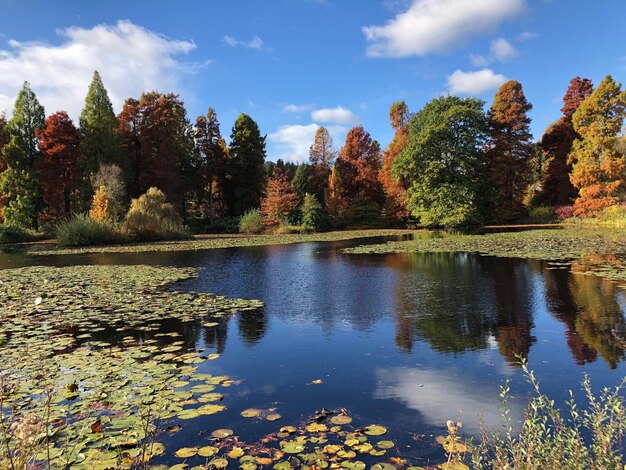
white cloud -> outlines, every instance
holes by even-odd
[[[311,116],[312,120],[327,123],[345,125],[357,124],[359,122],[359,118],[350,110],[341,106],[333,108],[325,108],[312,111]]]
[[[285,125],[280,127],[276,132],[268,134],[268,140],[274,147],[271,153],[278,158],[280,158],[295,162],[304,162],[308,160],[309,156],[309,150],[314,141],[316,132],[321,125],[314,123],[307,125]],[[347,128],[343,126],[327,126],[335,144],[341,143],[345,138],[347,132]]]
[[[485,67],[494,61],[505,62],[512,58],[517,56],[518,52],[510,42],[503,38],[499,38],[492,41],[490,47],[490,53],[488,56],[478,55],[470,55],[470,60],[475,67]]]
[[[300,113],[310,111],[313,107],[313,105],[311,104],[295,105],[297,104],[288,104],[283,107],[282,111],[286,113]]]
[[[506,39],[500,38],[491,42],[490,52],[497,61],[503,62],[518,55],[517,51]]]
[[[249,41],[240,40],[235,37],[229,35],[225,35],[222,39],[225,44],[231,47],[241,47],[258,50],[265,50],[265,43],[260,37],[256,35],[252,37]]]
[[[536,33],[526,31],[519,34],[515,39],[519,42],[523,42],[537,38],[539,35]]]
[[[199,64],[182,64],[177,57],[186,54],[196,47],[193,42],[171,39],[128,21],[118,21],[116,25],[98,25],[92,28],[71,27],[57,32],[63,40],[59,46],[43,43],[9,41],[9,50],[0,50],[0,111],[12,112],[15,98],[24,80],[28,81],[48,114],[65,109],[75,120],[80,113],[94,69],[99,71],[115,109],[119,112],[125,98],[137,96],[143,91],[157,89],[164,91],[180,92],[180,79],[184,73],[191,73]]]
[[[370,44],[366,53],[372,57],[406,57],[415,55],[420,56],[435,52],[445,52],[458,45],[471,36],[482,34],[506,20],[514,17],[521,13],[525,5],[525,0],[414,0],[410,7],[383,26],[371,26],[363,27],[363,31]]]
[[[504,75],[496,74],[490,69],[483,69],[478,71],[468,72],[457,70],[449,76],[447,78],[448,91],[452,94],[469,95],[480,95],[486,92],[497,88],[508,80]]]

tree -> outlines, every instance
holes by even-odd
[[[319,201],[312,194],[306,193],[304,197],[304,201],[302,205],[302,230],[309,232],[314,232],[326,230],[330,228],[330,222],[327,215]]]
[[[496,222],[505,223],[514,220],[520,216],[524,209],[523,203],[528,187],[530,172],[529,164],[534,154],[531,141],[532,137],[529,129],[530,119],[526,114],[532,109],[532,105],[525,98],[521,84],[516,81],[509,81],[502,85],[496,94],[488,116],[490,129],[491,139],[488,155],[490,163],[490,171],[496,194],[494,214]]]
[[[311,165],[309,175],[309,188],[318,201],[323,203],[328,187],[330,174],[332,165],[337,156],[337,150],[334,148],[332,138],[328,130],[324,127],[319,127],[316,132],[315,139],[309,151],[309,161]]]
[[[447,96],[432,100],[412,118],[407,145],[393,163],[393,177],[408,183],[407,202],[412,214],[425,226],[454,226],[481,223],[484,216],[481,209],[487,163],[483,149],[488,137],[487,119],[483,110],[484,102],[476,99]]]
[[[305,195],[309,190],[311,178],[310,173],[311,166],[304,164],[300,164],[297,168],[296,172],[291,182],[295,189],[297,195],[300,200],[304,200]]]
[[[124,224],[127,230],[145,239],[155,239],[183,233],[182,221],[174,206],[167,201],[166,194],[157,188],[151,187],[143,194],[138,198],[132,199],[130,207],[125,217]]]
[[[79,129],[81,139],[79,168],[82,179],[81,184],[81,190],[83,203],[88,203],[93,193],[91,180],[102,164],[114,163],[124,168],[123,156],[120,145],[120,138],[117,130],[118,124],[106,89],[98,72],[94,71],[93,77],[89,87],[84,106],[80,116]]]
[[[392,172],[393,164],[395,160],[405,147],[407,143],[409,135],[409,109],[404,101],[393,103],[389,114],[392,127],[396,132],[388,147],[384,153],[382,167],[380,171],[379,176],[385,195],[385,201],[384,205],[387,215],[394,220],[401,220],[407,217],[410,213],[407,207],[407,201],[406,190],[403,184],[394,178]]]
[[[2,148],[2,153],[7,169],[0,175],[0,191],[8,201],[4,211],[4,218],[6,223],[17,225],[26,228],[38,228],[38,216],[41,209],[39,182],[34,167],[40,153],[36,132],[43,127],[45,118],[44,109],[39,103],[28,82],[25,82],[17,97],[12,117],[5,128],[9,136],[9,142]]]
[[[2,178],[2,173],[6,170],[7,166],[2,155],[2,151],[4,147],[9,141],[9,136],[7,128],[7,120],[5,114],[0,114],[0,182]],[[0,223],[4,221],[3,213],[3,209],[6,203],[4,195],[0,191]]]
[[[214,108],[209,108],[207,114],[197,117],[194,136],[195,142],[196,156],[200,179],[199,194],[199,199],[205,208],[204,212],[210,221],[215,217],[225,214],[225,205],[223,192],[226,179],[226,168],[229,156],[227,145],[221,135],[219,124]]]
[[[249,210],[259,206],[265,187],[264,169],[266,137],[261,135],[257,124],[248,114],[240,114],[232,130],[230,150],[231,157],[228,167],[228,176],[227,197],[229,210],[232,215],[238,216]]]
[[[590,96],[582,102],[572,117],[574,129],[580,137],[575,140],[568,161],[572,164],[571,183],[579,190],[579,195],[575,202],[574,209],[575,214],[581,217],[590,217],[607,207],[615,204],[623,198],[625,190],[624,182],[625,178],[626,158],[615,149],[619,134],[622,129],[626,107],[626,92],[621,91],[621,85],[615,82],[611,76],[607,76]]]
[[[344,217],[349,209],[356,201],[360,200],[376,204],[382,204],[384,196],[378,175],[381,166],[380,153],[380,146],[363,127],[359,126],[352,129],[348,132],[345,144],[340,151],[333,167],[329,183],[329,194],[328,207],[332,209],[334,216]]]
[[[98,191],[100,187],[104,187],[109,204],[108,208],[111,218],[115,219],[119,219],[123,214],[127,205],[126,190],[122,170],[120,167],[114,164],[102,164],[93,179],[93,183],[94,191]]]
[[[540,192],[537,198],[537,203],[555,206],[571,204],[577,195],[577,191],[572,184],[570,180],[571,165],[567,163],[567,158],[574,142],[579,136],[574,129],[572,117],[584,99],[588,97],[593,90],[592,81],[586,78],[575,77],[571,81],[563,99],[564,105],[562,109],[563,115],[560,119],[548,127],[542,138],[540,145],[544,162],[541,172],[541,179]]]
[[[61,111],[51,115],[44,121],[43,128],[36,132],[38,138],[41,155],[35,166],[41,182],[41,186],[43,202],[46,207],[47,217],[54,220],[70,217],[73,211],[74,198],[77,185],[77,163],[79,155],[79,146],[80,140],[78,132],[72,121],[66,112]]]
[[[149,92],[142,94],[139,100],[127,100],[124,109],[120,115],[119,129],[123,138],[122,145],[130,156],[134,173],[129,191],[131,195],[142,194],[152,187],[161,188],[170,202],[184,215],[186,211],[186,196],[195,192],[193,182],[198,169],[194,165],[194,156],[193,135],[190,123],[187,119],[184,104],[177,95],[170,93]]]
[[[105,187],[101,185],[94,195],[91,207],[89,214],[90,218],[101,222],[110,219],[111,215],[109,211],[109,200],[107,196]]]
[[[289,181],[286,171],[275,171],[273,175],[268,180],[266,193],[261,202],[261,211],[265,218],[264,222],[268,225],[278,224],[297,208],[299,203],[299,199],[294,186]]]

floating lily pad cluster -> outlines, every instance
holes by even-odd
[[[155,423],[168,419],[187,420],[223,412],[221,388],[235,384],[229,377],[198,373],[196,365],[206,360],[216,359],[217,355],[188,349],[177,333],[159,333],[159,325],[165,318],[216,326],[221,317],[238,311],[257,309],[261,302],[228,299],[204,294],[163,290],[167,284],[195,276],[196,270],[140,266],[78,266],[60,268],[34,267],[0,271],[1,320],[2,328],[0,347],[0,397],[2,406],[0,468],[14,460],[50,462],[52,467],[118,468],[138,465],[164,453],[166,449],[155,434]],[[100,336],[117,336],[116,342],[100,340]],[[140,337],[129,334],[131,330],[141,333]]]
[[[277,432],[266,435],[256,443],[248,444],[240,441],[232,429],[217,429],[211,433],[213,445],[205,447],[183,447],[174,454],[183,461],[169,469],[174,470],[190,468],[195,469],[222,469],[228,467],[238,467],[244,470],[255,470],[259,468],[272,468],[278,470],[332,468],[350,470],[396,470],[400,469],[417,470],[421,468],[412,466],[404,459],[399,456],[394,442],[383,437],[388,430],[382,425],[371,425],[360,428],[352,426],[352,419],[345,410],[336,411],[323,410],[298,427],[288,425],[280,427]],[[242,417],[262,419],[266,412],[255,407],[241,411]]]

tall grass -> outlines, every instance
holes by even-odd
[[[129,237],[116,228],[112,222],[106,221],[97,221],[86,215],[77,215],[76,217],[66,222],[60,224],[57,229],[57,237],[61,246],[77,246],[102,245],[123,243],[129,241]]]

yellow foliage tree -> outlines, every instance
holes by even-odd
[[[104,185],[101,185],[98,190],[94,195],[89,215],[93,219],[99,221],[104,221],[110,219],[109,202]]]

